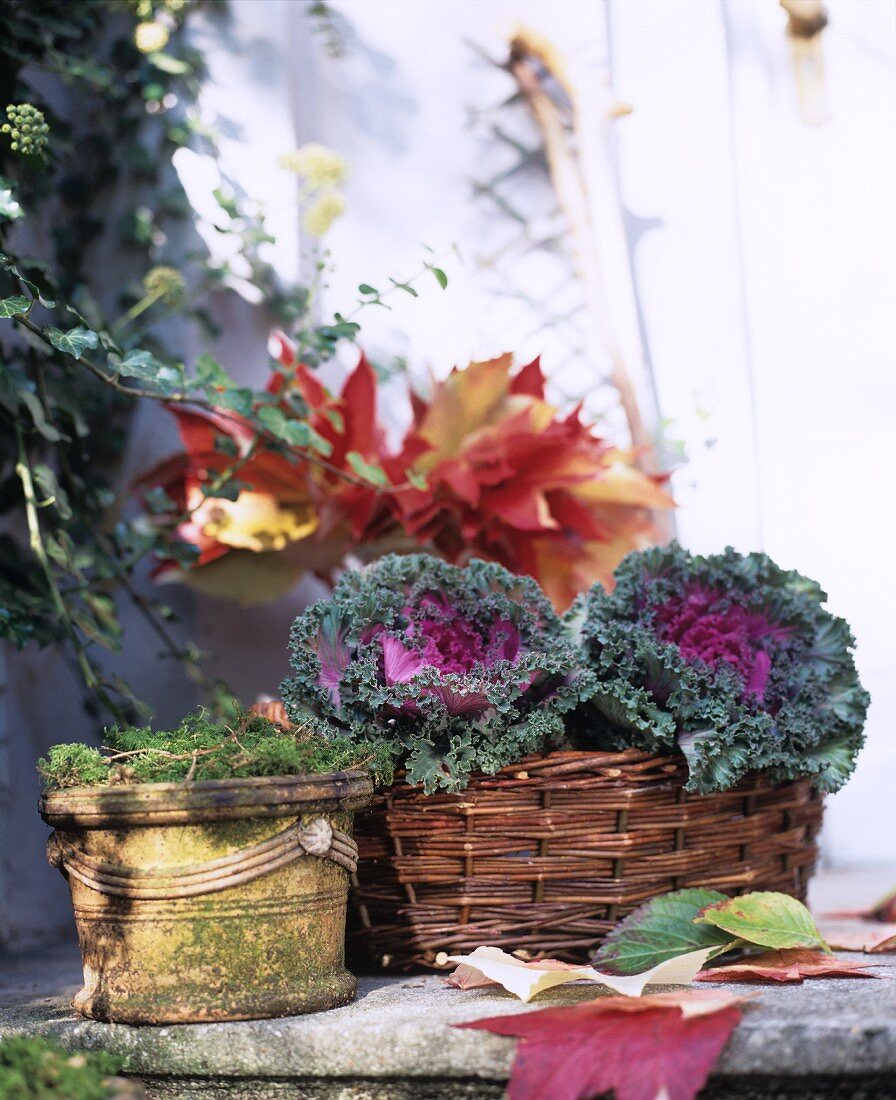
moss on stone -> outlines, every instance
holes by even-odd
[[[122,1063],[120,1059],[106,1052],[76,1053],[68,1052],[49,1040],[37,1037],[14,1037],[0,1041],[0,1096],[5,1100],[102,1100],[113,1095],[115,1085],[107,1080],[120,1070]]]
[[[260,716],[245,716],[232,723],[214,722],[202,711],[187,716],[174,731],[154,731],[149,727],[110,728],[105,731],[102,750],[79,743],[55,745],[38,762],[38,770],[46,786],[51,789],[124,783],[168,782],[287,775],[323,774],[349,770],[366,770],[377,784],[391,782],[391,754],[384,745],[355,742],[345,738],[325,738],[306,727],[297,726],[287,731]]]

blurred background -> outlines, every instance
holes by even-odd
[[[581,401],[600,434],[624,447],[642,443],[656,470],[672,471],[675,534],[694,551],[763,549],[784,566],[818,579],[856,634],[860,676],[872,695],[867,744],[852,782],[829,801],[822,845],[827,867],[896,867],[887,800],[896,775],[896,649],[892,629],[890,423],[896,402],[896,3],[885,0],[803,0],[426,0],[233,0],[198,7],[184,26],[185,47],[203,55],[194,119],[216,130],[217,156],[185,139],[170,159],[190,206],[189,224],[158,245],[166,260],[200,250],[223,272],[206,305],[216,335],[178,319],[159,322],[157,338],[174,340],[188,364],[209,348],[238,382],[262,388],[269,375],[268,334],[278,323],[233,233],[221,232],[221,182],[266,219],[258,254],[284,285],[320,282],[316,310],[351,315],[363,286],[413,285],[363,313],[361,343],[383,377],[380,416],[397,438],[410,419],[406,377],[424,387],[456,366],[512,351],[521,364],[540,354],[552,400],[561,407]],[[34,758],[52,742],[90,736],[98,722],[81,707],[82,686],[53,648],[5,653],[0,750],[0,942],[17,948],[68,922],[64,882],[40,860],[46,830],[35,814]],[[179,585],[164,593],[183,629],[214,658],[210,667],[246,701],[275,690],[286,671],[287,627],[298,610],[325,589],[306,577],[273,603],[250,608]],[[158,638],[133,608],[121,611],[129,646],[113,662],[164,724],[196,702],[196,688],[173,663],[157,660]],[[301,179],[282,158],[316,142],[344,158],[343,209],[321,237],[310,230]],[[162,406],[149,403],[131,420],[116,484],[123,497],[136,476],[180,448],[175,423]],[[337,388],[358,357],[355,347],[341,346],[321,375]],[[128,256],[107,242],[101,255],[108,283],[127,277]],[[448,285],[415,281],[422,263],[445,273]],[[147,567],[140,567],[137,591],[155,593]],[[178,112],[163,96],[150,113]],[[119,188],[116,204],[139,204]]]

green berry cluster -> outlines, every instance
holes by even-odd
[[[29,103],[17,105],[9,104],[6,109],[8,121],[0,127],[0,131],[10,135],[12,152],[20,152],[24,155],[35,155],[41,153],[47,144],[49,128],[42,112]]]
[[[143,288],[146,295],[160,300],[167,305],[176,305],[183,299],[185,292],[185,282],[180,272],[173,267],[161,265],[151,269],[143,279]]]

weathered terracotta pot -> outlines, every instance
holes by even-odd
[[[369,778],[358,771],[316,776],[236,779],[179,784],[168,783],[76,788],[45,793],[38,808],[53,829],[47,856],[68,877],[83,958],[84,986],[72,1002],[77,1011],[95,1019],[136,1024],[238,1020],[298,1014],[340,1006],[355,997],[356,981],[343,965],[347,889],[358,851],[349,835],[354,811],[368,803],[373,790]]]

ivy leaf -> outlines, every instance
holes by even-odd
[[[65,332],[55,327],[50,327],[45,330],[45,335],[54,347],[79,361],[85,351],[96,348],[99,341],[97,333],[79,326]]]
[[[742,1016],[735,998],[703,997],[700,992],[659,994],[646,998],[607,997],[580,1004],[478,1020],[454,1026],[520,1038],[508,1087],[508,1100],[582,1100],[613,1091],[617,1100],[692,1100],[706,1083],[709,1073]]]
[[[766,951],[740,961],[701,971],[694,980],[708,982],[759,982],[800,983],[808,977],[877,978],[878,974],[868,973],[868,968],[877,964],[852,960],[840,960],[822,951],[801,948]]]
[[[235,412],[245,417],[249,417],[253,412],[255,394],[251,389],[242,387],[228,387],[219,392],[216,390],[211,398],[215,404],[224,409]]]
[[[811,915],[804,905],[788,895],[775,892],[754,892],[740,897],[727,899],[708,906],[697,919],[698,924],[713,926],[749,943],[773,948],[818,947],[829,950]]]
[[[270,405],[261,407],[256,414],[259,421],[274,436],[293,446],[312,449],[324,455],[332,453],[332,445],[311,427],[306,421],[287,417],[283,410],[277,406]]]
[[[25,276],[9,255],[0,252],[0,265],[28,288],[32,293],[45,308],[50,309],[55,307],[55,301],[46,297],[38,286],[32,281]]]
[[[64,522],[72,518],[72,509],[67,495],[59,485],[54,471],[48,465],[40,463],[34,466],[33,475],[35,483],[44,495],[44,500],[40,503],[44,507],[54,506],[57,513]]]
[[[173,394],[181,389],[184,379],[182,369],[161,362],[151,352],[144,350],[135,350],[127,353],[123,359],[110,355],[109,362],[121,375],[138,379],[144,387],[163,395]]]
[[[18,395],[20,400],[27,408],[38,432],[49,442],[58,442],[65,438],[48,420],[42,403],[36,394],[27,390],[21,390]]]
[[[676,891],[653,899],[638,908],[616,926],[609,934],[593,960],[595,967],[606,973],[618,975],[637,974],[672,958],[699,949],[710,949],[710,957],[720,954],[733,945],[735,937],[718,928],[693,923],[695,919],[708,906],[729,900],[725,895],[716,891],[693,888]]]
[[[28,298],[18,295],[0,300],[0,318],[10,318],[27,312],[30,307],[31,303]]]
[[[204,389],[211,387],[228,387],[230,381],[222,365],[212,356],[206,352],[200,354],[196,362],[196,374],[193,383],[197,388]]]
[[[358,476],[372,484],[383,487],[388,485],[388,477],[383,469],[366,461],[358,451],[348,451],[346,455],[346,460],[352,469]]]

